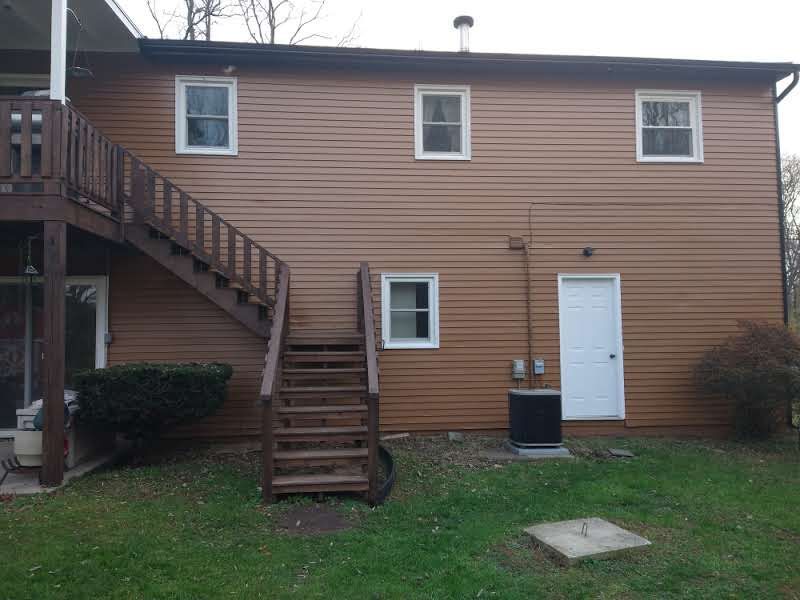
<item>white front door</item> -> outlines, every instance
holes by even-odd
[[[623,418],[624,414],[620,288],[618,275],[559,275],[559,307],[562,401],[564,419],[584,419]]]

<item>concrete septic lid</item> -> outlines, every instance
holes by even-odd
[[[602,559],[614,557],[622,553],[644,548],[651,544],[648,540],[600,518],[588,518],[537,525],[524,529],[525,533],[529,534],[540,546],[563,564],[572,565],[587,559]]]

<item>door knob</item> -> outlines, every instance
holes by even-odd
[[[616,354],[612,353],[609,356],[610,359],[612,359],[616,358]]]

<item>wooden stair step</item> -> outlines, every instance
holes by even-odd
[[[366,404],[344,404],[340,405],[315,405],[293,406],[282,406],[277,408],[277,413],[283,415],[299,415],[297,416],[338,414],[347,415],[365,413],[369,410]]]
[[[324,394],[347,393],[365,392],[366,390],[365,386],[361,385],[357,385],[355,386],[301,386],[281,387],[280,392],[283,394],[287,393],[304,394]]]
[[[345,332],[330,335],[305,333],[290,333],[286,339],[286,343],[291,346],[354,346],[364,342],[364,335],[360,333],[349,333]]]
[[[296,450],[279,450],[274,453],[274,459],[278,466],[318,466],[334,464],[363,464],[368,458],[368,448],[334,448],[324,449]]]
[[[339,427],[327,426],[325,427],[278,427],[273,430],[274,436],[281,439],[278,441],[305,441],[314,442],[325,441],[362,440],[366,438],[367,432],[367,426],[343,426]]]
[[[326,362],[330,363],[341,362],[351,362],[362,361],[366,354],[362,351],[293,351],[284,352],[284,359],[296,362]]]
[[[352,340],[356,343],[362,342],[364,338],[364,334],[360,332],[351,330],[296,330],[290,332],[286,341],[291,344],[313,344],[317,343],[328,344],[335,343],[341,340]]]
[[[318,367],[316,368],[293,368],[283,369],[282,372],[285,376],[292,375],[310,375],[327,376],[341,374],[350,374],[363,373],[367,370],[363,367],[341,368],[334,368]]]
[[[368,479],[364,476],[358,475],[324,474],[315,474],[313,475],[281,475],[273,477],[273,489],[277,493],[324,492],[355,491],[367,491],[369,487]]]

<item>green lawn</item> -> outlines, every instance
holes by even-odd
[[[577,442],[580,457],[574,460],[496,465],[476,459],[475,451],[484,441],[472,438],[462,445],[440,441],[401,441],[392,446],[400,470],[393,498],[374,510],[353,499],[334,503],[355,525],[348,531],[304,538],[277,531],[275,522],[296,503],[283,502],[270,508],[261,507],[256,486],[257,455],[222,458],[205,452],[158,465],[111,470],[81,479],[53,496],[2,502],[0,509],[0,599],[202,598],[404,598],[800,598],[800,458],[792,439],[754,448],[727,443],[657,440],[597,440]],[[520,528],[539,522],[583,517],[602,516],[649,538],[654,545],[644,553],[618,560],[590,562],[568,569],[555,565],[527,543]],[[634,460],[608,460],[600,450],[609,446],[626,447],[638,455]]]

